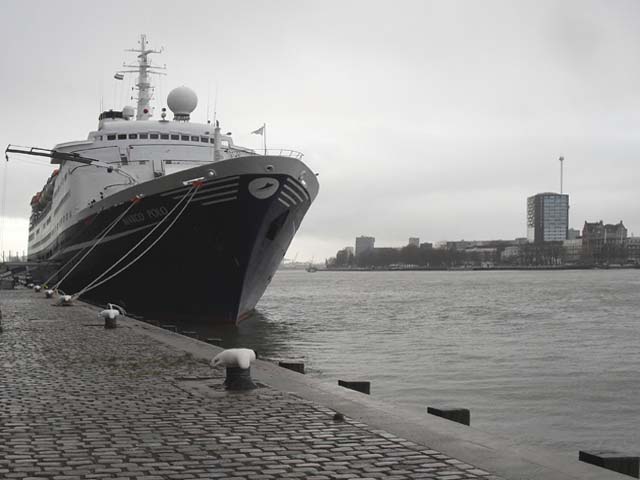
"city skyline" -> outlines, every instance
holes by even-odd
[[[414,235],[433,242],[448,239],[513,238],[526,236],[523,199],[538,192],[559,191],[558,157],[564,156],[564,192],[572,196],[569,227],[579,227],[584,220],[614,222],[623,219],[630,232],[640,232],[640,208],[634,179],[638,177],[640,86],[640,4],[626,0],[609,6],[596,1],[536,2],[406,2],[401,10],[379,2],[325,2],[321,6],[305,2],[279,1],[269,7],[253,1],[240,5],[193,1],[191,9],[179,9],[169,2],[158,1],[156,8],[172,13],[147,22],[149,10],[139,5],[99,4],[92,9],[80,8],[81,3],[69,1],[57,3],[8,1],[0,6],[7,24],[0,37],[6,46],[0,57],[13,73],[0,79],[5,115],[0,118],[0,142],[49,148],[60,142],[84,139],[96,126],[99,107],[121,109],[128,84],[114,85],[113,74],[131,56],[124,51],[140,33],[147,33],[152,46],[166,47],[158,62],[167,65],[169,75],[157,83],[160,101],[172,87],[184,84],[194,88],[201,101],[192,118],[200,123],[213,108],[217,89],[217,116],[239,144],[260,149],[262,138],[250,132],[267,123],[270,147],[288,147],[305,152],[305,162],[319,175],[320,191],[286,257],[327,258],[361,232],[368,232],[385,244],[397,244]],[[6,202],[2,229],[4,250],[25,250],[30,197],[41,188],[53,167],[14,157],[0,169]],[[225,21],[219,12],[244,19],[241,27]],[[97,15],[111,28],[97,31],[91,27]],[[174,29],[179,22],[191,25],[190,29]],[[62,37],[56,33],[62,28],[72,32]],[[18,19],[31,18],[26,29]]]

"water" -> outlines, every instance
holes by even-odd
[[[308,375],[334,383],[339,379],[371,380],[373,396],[426,414],[427,405],[453,405],[471,409],[473,427],[508,436],[515,445],[542,445],[576,456],[579,449],[604,448],[640,453],[640,270],[593,270],[589,271],[437,272],[329,272],[279,271],[259,305],[259,315],[236,328],[209,329],[205,335],[222,337],[225,345],[254,347],[262,357],[273,359],[304,359]]]

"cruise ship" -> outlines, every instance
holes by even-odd
[[[271,281],[307,211],[319,192],[317,176],[302,160],[303,154],[293,150],[254,150],[235,145],[230,134],[222,134],[217,120],[203,124],[189,121],[197,105],[197,94],[187,87],[177,87],[166,96],[169,112],[163,107],[158,119],[153,119],[151,74],[158,73],[149,56],[160,52],[150,49],[143,34],[136,49],[137,61],[134,70],[116,72],[116,80],[128,73],[136,73],[137,105],[100,113],[97,130],[89,132],[88,139],[57,144],[53,149],[8,146],[7,153],[49,157],[56,168],[41,191],[32,196],[27,259],[56,266],[47,273],[47,286],[97,304],[116,303],[128,311],[149,318],[187,319],[208,322],[238,322],[249,316]],[[265,135],[264,126],[252,133]]]

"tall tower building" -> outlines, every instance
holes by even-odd
[[[540,243],[550,241],[562,241],[567,239],[568,226],[569,198],[568,194],[562,194],[548,192],[537,194],[527,198],[527,238],[529,242]]]
[[[374,249],[375,239],[374,237],[361,236],[356,238],[355,249],[355,255],[356,257],[363,253]]]

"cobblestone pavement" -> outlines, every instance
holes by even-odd
[[[279,392],[267,386],[247,393],[228,393],[222,389],[223,371],[213,371],[206,362],[153,341],[126,325],[126,320],[120,320],[116,330],[105,330],[96,310],[83,305],[56,307],[42,295],[25,289],[0,292],[2,332],[0,336],[0,479],[84,479],[157,480],[174,479],[348,479],[357,478],[458,480],[467,479],[498,479],[493,475],[433,450],[350,420],[334,422],[334,412],[288,393]]]

